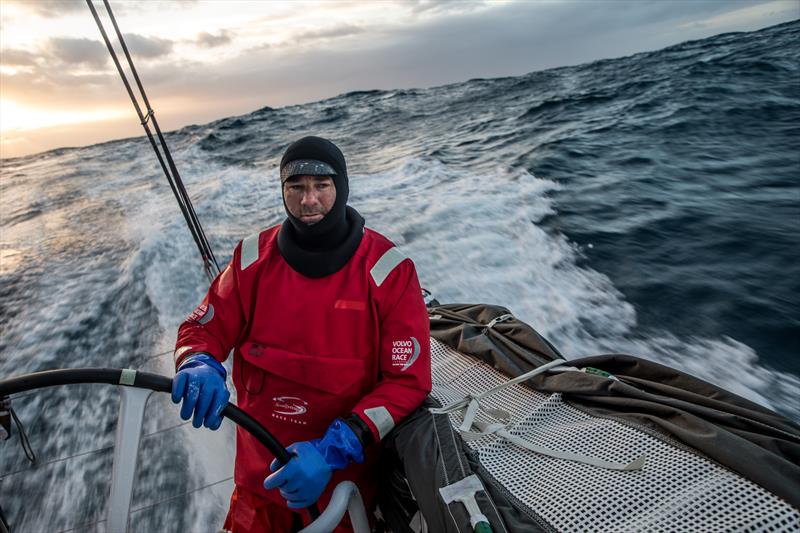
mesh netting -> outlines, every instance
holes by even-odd
[[[487,471],[515,497],[560,531],[800,531],[800,513],[781,499],[752,482],[696,453],[615,421],[591,416],[563,402],[560,394],[545,395],[519,385],[512,385],[482,400],[482,407],[502,409],[511,412],[510,433],[531,443],[554,450],[580,454],[625,464],[644,454],[647,460],[640,471],[620,472],[542,455],[521,448],[500,437],[488,435],[466,443],[479,454],[480,461]],[[432,395],[444,405],[457,401],[469,394],[481,393],[509,379],[488,365],[459,353],[431,338],[433,386]],[[461,412],[448,415],[456,429],[463,419]],[[481,410],[475,420],[498,422]]]

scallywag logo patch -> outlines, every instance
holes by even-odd
[[[415,337],[411,337],[407,340],[398,340],[392,341],[391,358],[392,356],[392,366],[398,368],[402,371],[406,370],[416,361],[420,354],[420,345],[418,341]]]
[[[298,397],[288,396],[279,396],[273,398],[273,408],[272,417],[282,421],[289,422],[300,425],[307,425],[307,421],[301,419],[301,415],[307,414],[308,408],[308,403],[304,400]]]

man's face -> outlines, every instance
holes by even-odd
[[[310,225],[317,223],[329,212],[336,200],[336,193],[335,184],[330,176],[309,176],[303,175],[290,177],[283,184],[283,194],[286,207],[290,214],[304,223]]]

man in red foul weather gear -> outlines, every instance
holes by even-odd
[[[324,509],[337,482],[348,479],[356,482],[368,506],[376,493],[373,469],[381,439],[424,400],[431,389],[429,323],[414,265],[391,241],[365,226],[363,217],[346,203],[349,191],[345,157],[333,143],[318,137],[305,137],[290,145],[280,163],[280,176],[287,219],[281,224],[248,236],[235,248],[231,262],[214,281],[202,303],[179,328],[175,354],[177,374],[173,384],[173,401],[183,401],[181,417],[216,430],[228,398],[225,369],[221,364],[233,349],[233,377],[238,405],[267,428],[294,454],[286,465],[280,465],[262,445],[244,431],[237,429],[235,488],[225,527],[235,533],[254,531],[290,531],[310,521],[302,509],[318,501]]]

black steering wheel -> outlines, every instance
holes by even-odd
[[[24,375],[0,381],[0,398],[27,391],[48,387],[72,384],[97,383],[126,386],[151,390],[158,392],[171,393],[172,379],[156,374],[125,369],[95,368],[81,368],[77,369],[63,369],[43,371]],[[261,443],[284,465],[293,457],[270,432],[244,411],[229,402],[221,414],[247,431]],[[320,514],[317,504],[307,508],[312,519],[318,518]]]

